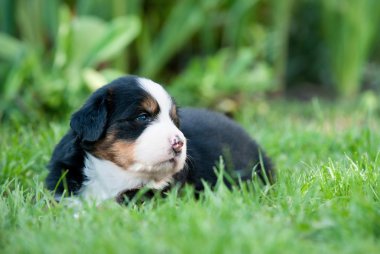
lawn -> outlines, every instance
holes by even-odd
[[[126,207],[109,202],[97,207],[89,204],[80,210],[54,203],[50,194],[43,188],[43,181],[46,174],[45,166],[56,143],[68,128],[68,118],[49,123],[41,119],[38,123],[23,124],[17,121],[0,125],[0,253],[7,253],[380,253],[380,120],[379,111],[373,110],[371,106],[360,99],[354,102],[339,102],[335,103],[315,100],[310,102],[259,101],[241,108],[236,118],[257,141],[264,147],[272,158],[278,171],[277,184],[266,188],[254,183],[230,191],[221,186],[213,192],[208,190],[197,200],[193,198],[191,188],[170,192],[166,198],[157,197],[144,203],[131,203]]]

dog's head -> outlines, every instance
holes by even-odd
[[[167,175],[176,173],[184,167],[186,156],[186,140],[183,134],[179,129],[179,121],[176,104],[164,89],[159,84],[147,79],[135,77],[122,77],[99,89],[91,96],[80,110],[73,114],[70,125],[85,151],[100,159],[110,161],[127,171],[158,179]]]

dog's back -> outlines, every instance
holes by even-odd
[[[216,183],[217,177],[215,173],[215,168],[221,156],[223,156],[226,168],[227,174],[234,173],[243,180],[251,179],[254,174],[258,175],[262,181],[271,183],[274,179],[274,174],[271,163],[265,153],[238,124],[222,114],[202,109],[184,108],[179,111],[181,122],[180,130],[184,133],[188,143],[188,155],[187,162],[188,170],[187,181],[195,186],[198,190],[203,188],[201,178],[212,185]]]

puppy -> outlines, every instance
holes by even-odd
[[[215,166],[221,155],[229,167],[239,174],[242,180],[252,179],[252,175],[258,175],[265,183],[273,181],[274,174],[271,163],[265,154],[243,129],[230,119],[220,114],[205,110],[188,108],[178,110],[174,101],[160,85],[148,79],[132,76],[127,76],[115,80],[94,92],[79,110],[71,116],[70,129],[55,148],[49,166],[49,173],[46,180],[47,188],[55,192],[58,201],[65,190],[71,195],[77,195],[83,198],[100,202],[107,199],[116,198],[122,193],[135,192],[142,188],[157,190],[167,189],[176,184],[192,184],[197,192],[203,190],[203,180],[212,186],[216,183]]]

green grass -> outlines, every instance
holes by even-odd
[[[333,103],[314,101],[310,103],[267,101],[259,101],[243,108],[237,118],[262,145],[273,159],[278,169],[278,182],[270,188],[259,188],[257,184],[251,184],[240,190],[227,191],[222,185],[214,192],[206,191],[198,201],[193,199],[190,188],[169,193],[167,198],[157,198],[139,205],[133,203],[128,206],[120,206],[111,202],[96,207],[88,204],[80,211],[54,203],[50,195],[43,187],[43,180],[46,175],[45,165],[55,144],[64,133],[68,125],[67,120],[48,124],[43,121],[36,125],[2,124],[0,131],[0,186],[0,253],[7,253],[379,253],[380,249],[380,119],[378,110],[370,110],[362,103]]]

